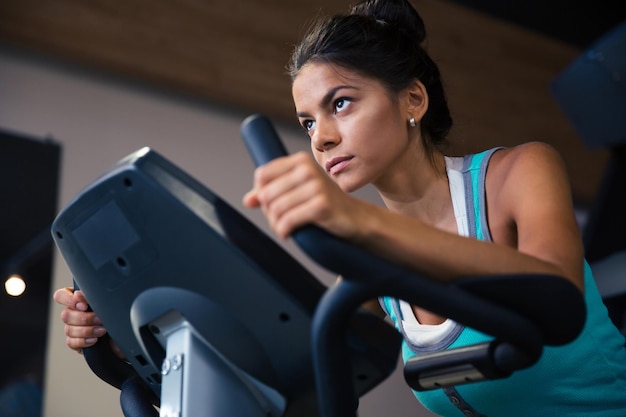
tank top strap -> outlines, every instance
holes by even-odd
[[[486,202],[485,181],[489,161],[494,152],[503,147],[497,147],[476,154],[468,155],[464,157],[462,170],[466,200],[467,218],[469,229],[469,236],[481,240],[490,241],[492,240],[488,225],[487,218]]]

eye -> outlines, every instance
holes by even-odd
[[[338,112],[344,111],[352,102],[352,100],[348,98],[344,97],[342,97],[335,100],[334,105],[335,111]]]
[[[310,120],[304,120],[301,122],[301,126],[303,127],[305,131],[309,132],[310,131],[314,128],[315,124],[315,122],[314,121],[309,119]]]

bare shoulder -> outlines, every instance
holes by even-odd
[[[487,184],[488,196],[490,192],[494,207],[499,207],[507,218],[512,219],[516,222],[521,218],[545,209],[546,215],[550,210],[552,215],[558,212],[566,212],[571,204],[571,188],[564,161],[556,149],[548,144],[540,142],[529,142],[515,147],[503,149],[494,153],[488,169]]]
[[[513,171],[524,171],[529,170],[528,174],[532,174],[533,171],[546,169],[550,170],[555,169],[564,169],[564,164],[561,156],[555,148],[548,144],[543,142],[529,142],[513,147],[503,149],[495,153],[492,159],[493,168],[503,175]]]
[[[566,188],[569,192],[569,182],[564,161],[558,151],[549,144],[541,142],[530,142],[501,150],[494,153],[490,162],[488,172],[488,180],[495,189],[507,189],[521,194],[527,186],[536,189],[546,187]]]

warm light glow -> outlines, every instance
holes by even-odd
[[[25,282],[21,276],[17,275],[11,275],[5,282],[5,289],[8,294],[16,297],[22,295],[25,290],[26,286]]]

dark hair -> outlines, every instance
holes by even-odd
[[[292,81],[307,62],[328,62],[352,70],[380,81],[391,91],[396,93],[407,87],[417,79],[423,83],[429,96],[429,107],[421,122],[422,132],[427,146],[432,145],[440,146],[445,144],[447,135],[452,125],[452,121],[438,67],[430,57],[422,46],[426,38],[426,32],[422,18],[407,0],[366,0],[353,6],[348,14],[336,15],[321,21],[311,29],[294,51],[288,69]]]

